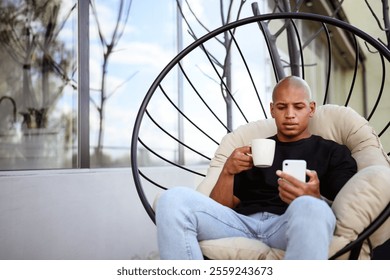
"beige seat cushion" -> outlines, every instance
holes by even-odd
[[[333,203],[332,207],[337,219],[335,234],[330,250],[330,256],[339,250],[352,240],[356,239],[357,235],[374,220],[390,201],[390,161],[383,149],[377,136],[366,120],[350,108],[336,105],[325,105],[318,108],[310,124],[310,132],[345,145],[349,148],[358,165],[358,173],[346,184]],[[205,195],[209,195],[218,178],[223,165],[234,149],[249,144],[251,139],[268,137],[276,134],[276,127],[273,118],[254,122],[241,126],[233,132],[226,135],[222,140],[210,164],[207,175],[197,189]],[[279,259],[283,257],[284,252],[269,247],[260,241],[243,238],[226,238],[215,240],[208,240],[200,242],[203,254],[212,259]],[[390,238],[390,221],[388,220],[370,239],[374,248]],[[369,250],[366,243],[359,258],[369,258]]]

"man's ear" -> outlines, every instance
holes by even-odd
[[[316,103],[315,101],[311,101],[309,105],[310,107],[310,118],[311,118],[313,117],[316,110]]]
[[[274,117],[274,109],[273,111],[274,107],[274,105],[271,101],[270,106],[270,112],[273,119]]]

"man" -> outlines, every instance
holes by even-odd
[[[332,200],[343,186],[357,171],[356,163],[347,148],[332,141],[310,134],[308,125],[315,112],[316,105],[311,99],[310,88],[304,80],[298,77],[290,76],[280,81],[274,88],[270,109],[277,128],[277,134],[269,138],[276,140],[275,158],[272,166],[268,168],[254,168],[249,145],[235,149],[226,161],[209,198],[188,188],[174,188],[164,193],[158,202],[156,212],[156,220],[160,253],[161,259],[203,259],[198,241],[230,237],[244,237],[257,239],[274,248],[285,250],[285,259],[327,259],[329,246],[332,239],[335,226],[335,217],[325,199]],[[307,182],[302,182],[280,171],[283,159],[303,159],[307,161]]]

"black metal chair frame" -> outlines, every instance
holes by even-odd
[[[138,145],[140,144],[156,156],[177,167],[201,176],[206,176],[184,166],[168,160],[157,154],[146,146],[139,137],[141,124],[145,116],[150,117],[147,107],[156,90],[160,88],[160,84],[166,76],[175,66],[180,65],[180,61],[196,48],[200,47],[209,40],[222,33],[247,24],[277,19],[284,20],[308,20],[321,23],[327,31],[327,25],[331,25],[347,31],[362,39],[374,47],[381,57],[382,65],[382,76],[380,90],[374,106],[367,119],[368,121],[372,117],[380,102],[382,95],[386,74],[384,60],[390,61],[390,50],[380,42],[361,30],[343,21],[322,15],[305,13],[275,13],[249,17],[228,24],[216,29],[193,42],[168,63],[153,82],[145,96],[138,113],[134,126],[131,145],[131,166],[135,185],[141,201],[146,211],[153,222],[155,222],[155,214],[153,209],[145,194],[141,178],[162,189],[167,189],[143,174],[138,165]],[[387,206],[375,221],[359,235],[357,239],[352,242],[329,259],[335,259],[351,250],[350,259],[357,259],[364,241],[382,225],[390,217],[390,201]],[[357,71],[358,51],[358,46],[355,42],[356,61],[353,80],[350,92],[345,105],[348,105],[354,84]],[[380,137],[387,130],[390,125],[390,120],[378,135]],[[326,88],[324,100],[325,105],[328,93]],[[302,60],[302,76],[304,77],[304,64]],[[330,76],[330,70],[327,76],[327,84],[329,84]],[[329,33],[327,33],[328,41],[328,46],[330,49]],[[179,143],[188,148],[184,143]],[[179,108],[175,107],[181,113]]]

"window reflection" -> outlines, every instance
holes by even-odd
[[[123,0],[92,0],[90,4],[90,97],[90,167],[130,167],[130,147],[132,128],[138,108],[149,87],[162,68],[173,58],[177,51],[175,46],[176,40],[176,1],[168,0],[145,0],[141,1]]]
[[[0,169],[4,170],[72,167],[72,157],[76,131],[74,127],[76,115],[76,95],[77,85],[75,77],[76,69],[75,31],[76,23],[76,1],[55,0],[51,1],[38,1],[20,0],[18,1],[2,1],[0,5],[0,58],[1,62],[0,87]]]

